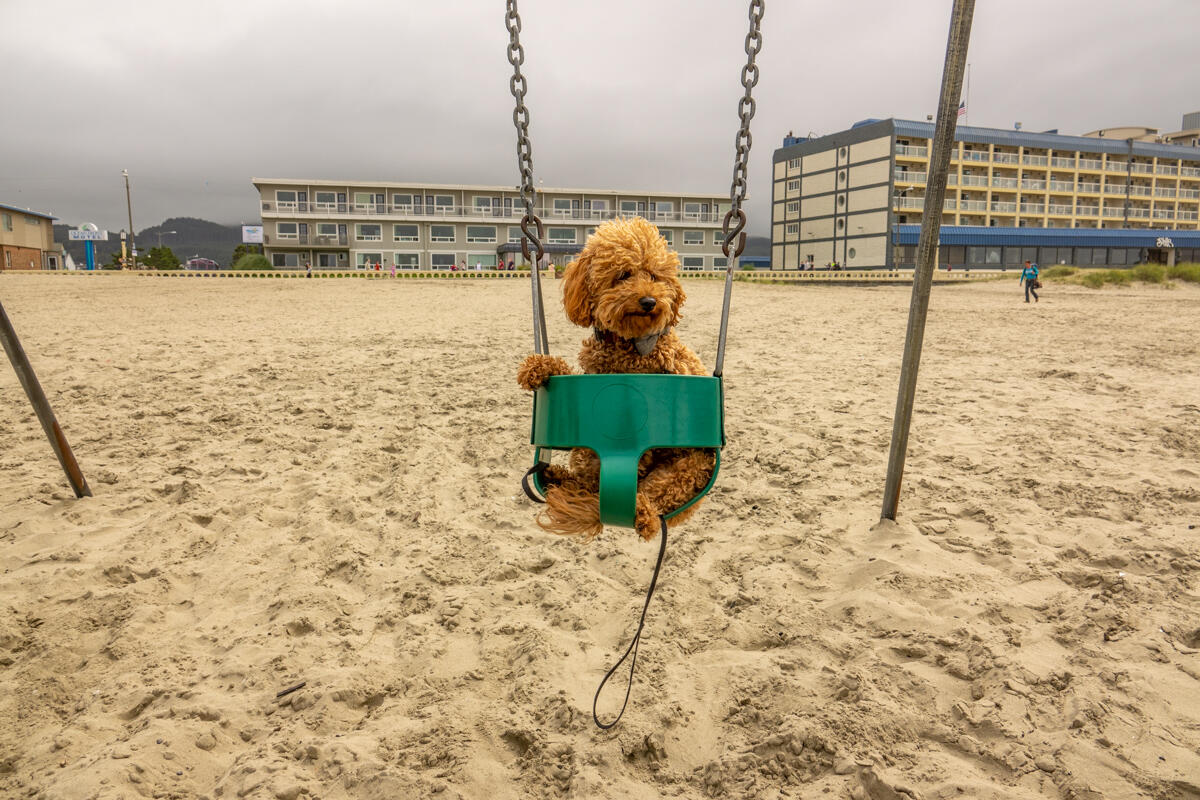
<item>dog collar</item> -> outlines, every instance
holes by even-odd
[[[667,333],[670,329],[649,334],[629,340],[619,337],[611,331],[603,331],[594,327],[594,338],[598,341],[604,343],[614,343],[619,340],[631,342],[639,354],[644,357],[649,355],[655,347],[659,338]]]

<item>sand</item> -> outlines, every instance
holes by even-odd
[[[644,637],[630,709],[617,729],[603,734],[591,724],[592,691],[633,630],[657,547],[615,529],[588,545],[542,533],[517,481],[529,462],[528,401],[513,380],[530,340],[525,282],[209,281],[116,276],[1,276],[0,292],[96,495],[75,501],[7,364],[0,376],[0,796],[48,798],[816,798],[1200,798],[1200,356],[1200,289],[1046,287],[1041,304],[1024,305],[1016,281],[935,288],[899,522],[878,523],[909,289],[737,285],[727,366],[728,436],[722,478],[702,510],[673,536]],[[682,336],[711,365],[721,285],[692,281]],[[573,357],[583,333],[566,323],[555,299],[549,321],[554,351]],[[602,706],[610,714],[619,703],[619,686]]]

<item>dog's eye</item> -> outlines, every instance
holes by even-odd
[[[652,273],[650,275],[650,280],[653,282],[657,282],[661,279],[656,275]]]
[[[618,277],[618,282],[624,281],[630,278],[633,274],[629,271],[623,271]]]

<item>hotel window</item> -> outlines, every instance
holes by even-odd
[[[713,264],[714,268],[719,268],[723,269],[727,267],[728,263],[728,259],[723,256],[713,257]]]
[[[786,213],[799,213],[800,205],[799,201],[791,201],[786,204]]]
[[[272,256],[272,263],[274,267],[299,267],[299,255],[296,253],[274,253]]]
[[[786,227],[786,234],[791,235],[798,235],[799,231],[799,223],[789,223]]]
[[[455,242],[455,229],[453,225],[432,225],[430,228],[430,242]]]
[[[330,206],[336,204],[336,192],[323,192],[319,191],[315,193],[315,203],[320,206]]]
[[[557,216],[569,216],[571,212],[571,200],[567,199],[557,198],[553,200],[553,214]]]
[[[32,226],[40,226],[41,220],[37,218],[31,217],[25,217],[25,224]]]
[[[326,253],[317,253],[317,268],[336,268],[339,255],[344,256],[344,254]]]
[[[418,225],[403,225],[397,224],[393,226],[393,237],[394,241],[403,242],[418,242]]]
[[[473,199],[473,206],[476,211],[480,211],[486,214],[491,213],[492,207],[492,197],[474,196]]]
[[[276,226],[277,236],[282,239],[296,239],[298,234],[297,223],[291,223],[279,222]]]
[[[673,202],[665,201],[659,201],[654,203],[652,207],[654,208],[656,214],[660,215],[667,214],[672,214],[674,206]]]
[[[674,242],[674,238],[673,237],[674,231],[670,230],[661,230],[660,233],[663,238],[666,242],[668,246],[673,246]]]
[[[548,242],[560,244],[575,244],[577,235],[575,228],[554,228],[552,227],[548,229]]]
[[[468,243],[496,243],[497,231],[495,226],[467,226],[466,239]]]
[[[796,169],[800,167],[801,163],[801,158],[792,158],[787,163],[787,167],[790,169]]]
[[[382,241],[382,226],[379,224],[356,224],[356,238],[361,241]]]
[[[337,223],[317,223],[317,236],[337,236]]]
[[[382,264],[383,258],[381,253],[369,253],[361,252],[356,255],[356,264],[359,269],[371,269],[376,264]]]
[[[715,246],[722,246],[724,239],[724,235],[722,231],[717,230],[712,232],[712,244]]]
[[[703,268],[704,264],[704,260],[703,256],[687,256],[682,259],[682,266],[686,269],[690,269]]]
[[[620,210],[622,214],[636,214],[638,205],[637,201],[620,201]]]
[[[703,245],[703,231],[693,230],[685,230],[683,234],[683,245]]]
[[[436,210],[440,213],[448,213],[454,208],[454,200],[453,196],[447,195],[435,195],[435,202]]]
[[[793,179],[787,181],[786,187],[787,191],[796,191],[800,189],[801,183],[801,179]]]
[[[449,269],[455,265],[455,253],[433,253],[431,256],[431,264],[434,269]]]
[[[276,202],[279,207],[294,207],[296,203],[297,195],[295,191],[276,190]]]
[[[701,204],[697,203],[684,203],[684,210],[685,218],[690,219],[698,219],[701,213]]]
[[[11,214],[5,213],[2,215],[3,227],[4,231],[13,231],[13,225],[12,218]]]
[[[519,226],[508,226],[508,243],[520,243],[523,237],[523,234]]]
[[[596,233],[596,227],[588,227],[586,233],[586,237],[589,237]]]
[[[409,207],[414,206],[413,195],[409,194],[392,194],[392,202],[393,206],[404,207]]]
[[[419,269],[419,253],[402,253],[398,252],[393,254],[393,263],[396,268],[401,269]]]

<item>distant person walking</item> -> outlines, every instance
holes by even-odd
[[[1021,274],[1020,282],[1024,282],[1025,292],[1025,302],[1028,304],[1031,293],[1035,303],[1039,300],[1036,289],[1041,287],[1041,283],[1038,279],[1039,269],[1037,264],[1026,261]]]

